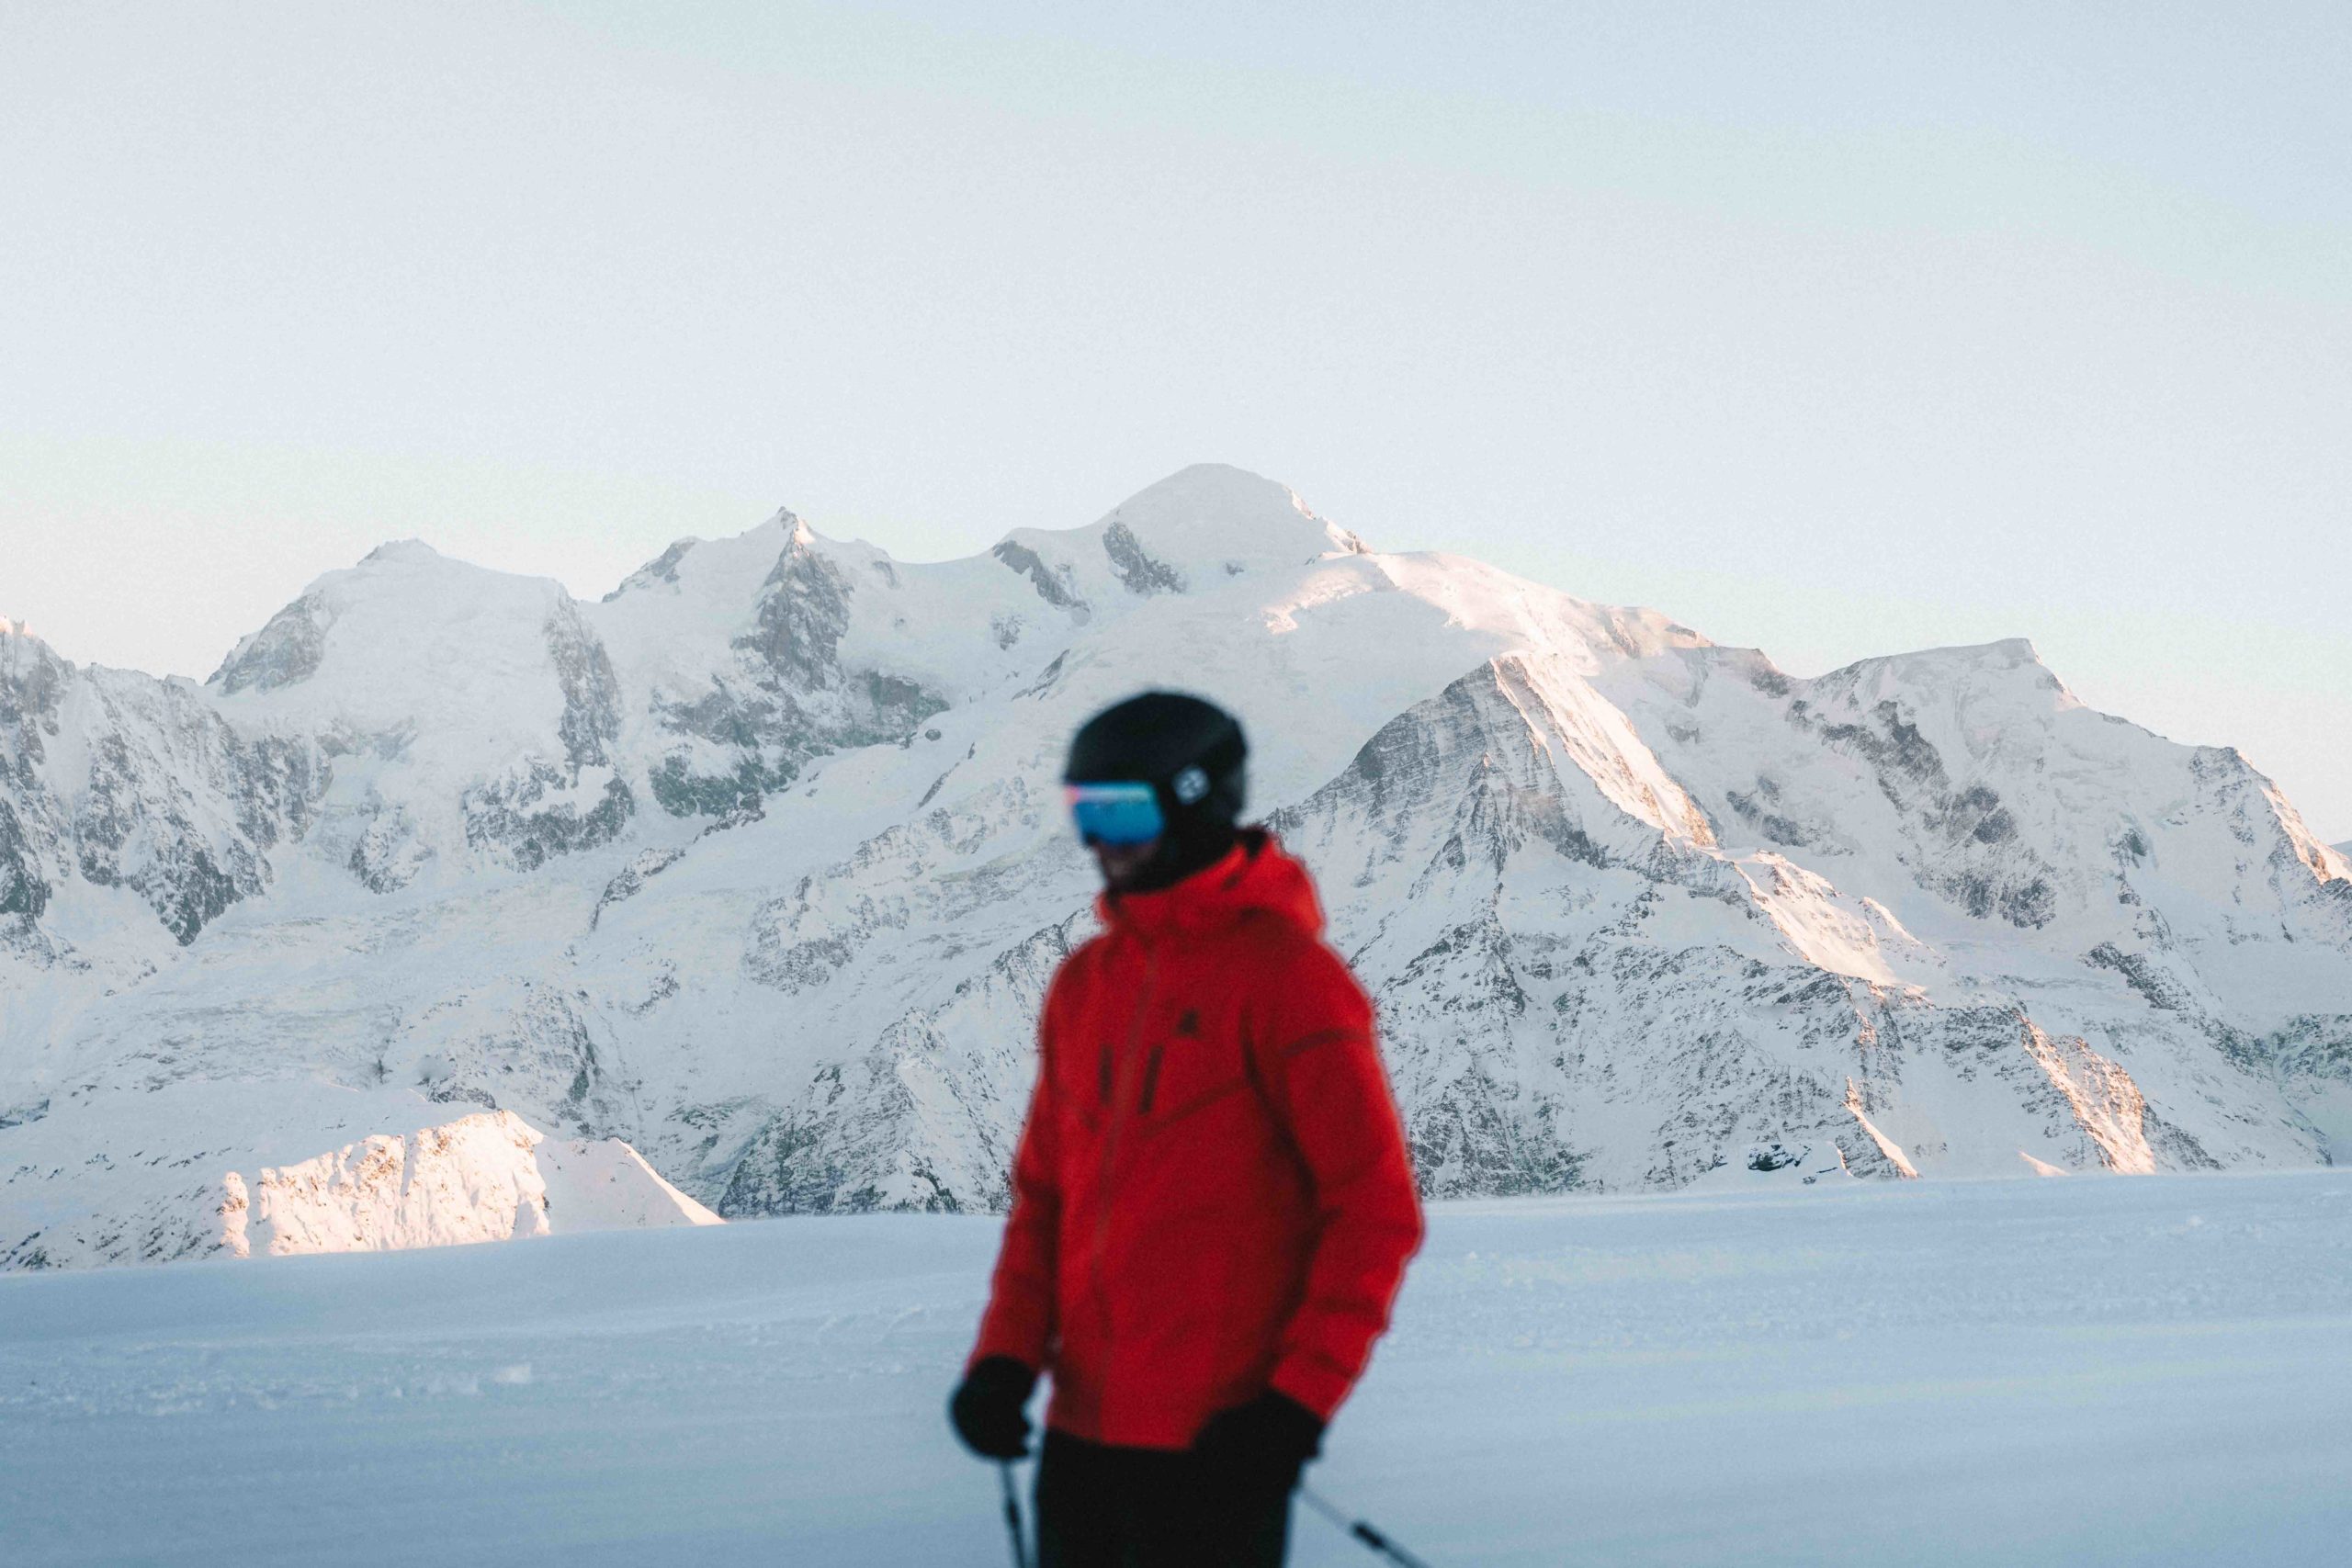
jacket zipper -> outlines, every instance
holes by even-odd
[[[1157,1080],[1164,1049],[1164,1044],[1155,1044],[1148,1060],[1138,1108],[1138,1115],[1148,1115],[1153,1106]]]
[[[1102,1159],[1098,1180],[1098,1196],[1091,1264],[1096,1307],[1102,1326],[1104,1359],[1109,1361],[1114,1336],[1107,1288],[1102,1275],[1103,1253],[1111,1224],[1115,1190],[1120,1134],[1126,1119],[1121,1109],[1125,1098],[1114,1096],[1108,1114]],[[1159,954],[1152,943],[1138,937],[1145,953],[1145,967],[1120,1060],[1133,1059],[1157,986]]]

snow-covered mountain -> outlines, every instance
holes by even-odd
[[[1250,727],[1256,803],[1321,877],[1338,943],[1374,988],[1425,1182],[1438,1193],[1674,1187],[1771,1171],[1886,1176],[2324,1164],[2352,1152],[2352,870],[2234,750],[2182,747],[2083,706],[2021,642],[1900,655],[1802,681],[1647,611],[1604,608],[1453,556],[1382,554],[1257,476],[1202,466],[1158,483],[1085,529],[1019,529],[982,557],[922,565],[818,535],[787,513],[733,540],[678,543],[597,604],[401,543],[321,581],[235,649],[205,686],[71,664],[22,635],[0,641],[0,1263],[141,1255],[121,1216],[188,1202],[236,1160],[278,1162],[493,1110],[566,1140],[625,1139],[673,1184],[724,1213],[1001,1204],[1045,978],[1090,926],[1091,868],[1061,821],[1055,773],[1069,732],[1095,706],[1152,682],[1218,696]]]

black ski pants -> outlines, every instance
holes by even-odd
[[[1258,1497],[1208,1496],[1189,1454],[1094,1444],[1049,1429],[1044,1440],[1036,1483],[1038,1568],[1280,1568],[1286,1555],[1290,1499],[1287,1492]]]

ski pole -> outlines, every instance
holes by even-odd
[[[1303,1482],[1299,1488],[1300,1495],[1311,1506],[1337,1528],[1347,1533],[1371,1550],[1404,1568],[1430,1568],[1430,1564],[1389,1539],[1369,1523],[1360,1518],[1352,1519]]]
[[[1001,1461],[1000,1472],[1005,1517],[1010,1536],[1014,1568],[1030,1568],[1030,1559],[1026,1548],[1017,1490],[1013,1476],[1013,1462],[1008,1460]]]

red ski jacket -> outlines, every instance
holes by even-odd
[[[1372,1006],[1340,959],[1319,941],[1323,917],[1306,872],[1268,836],[1252,832],[1227,859],[1164,891],[1103,898],[1104,933],[1071,953],[1053,980],[1040,1021],[1041,1067],[1012,1172],[1013,1203],[973,1359],[1004,1354],[1053,1375],[1048,1425],[1093,1442],[1164,1450],[1187,1448],[1208,1416],[1273,1388],[1328,1420],[1363,1371],[1423,1231],[1403,1132],[1374,1043]]]

